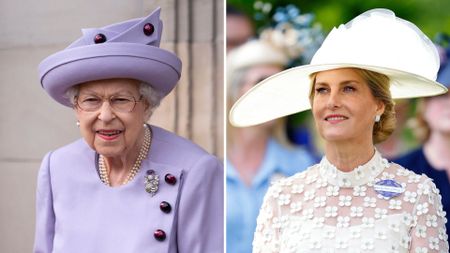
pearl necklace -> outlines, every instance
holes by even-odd
[[[150,147],[152,138],[152,134],[150,128],[146,125],[144,126],[145,130],[145,131],[143,143],[139,152],[139,154],[136,160],[127,177],[121,184],[121,185],[125,185],[129,182],[135,177],[139,170],[143,159],[147,157]],[[99,156],[99,160],[98,162],[100,178],[103,183],[108,186],[111,186],[109,179],[109,176],[107,170],[104,156],[100,155]]]

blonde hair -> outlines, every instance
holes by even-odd
[[[376,144],[381,142],[385,140],[394,132],[396,124],[394,102],[391,96],[390,89],[390,81],[389,77],[383,74],[376,72],[368,70],[356,68],[351,68],[354,70],[366,81],[373,97],[377,100],[382,102],[385,107],[384,111],[380,118],[380,121],[374,123],[373,132],[372,134],[373,138],[373,143]],[[314,98],[314,87],[316,76],[318,72],[317,72],[310,75],[311,83],[311,88],[309,97],[311,106]]]

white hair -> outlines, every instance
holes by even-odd
[[[150,84],[144,82],[140,82],[142,83],[139,83],[139,92],[140,94],[148,105],[149,107],[145,116],[145,120],[148,121],[150,118],[154,110],[159,106],[161,101],[164,96],[165,95],[161,92],[153,88]],[[69,99],[72,105],[75,106],[76,102],[76,98],[79,94],[80,85],[75,85],[71,87],[65,92],[65,97]]]
[[[162,92],[156,90],[149,84],[143,82],[139,84],[139,92],[143,97],[149,104],[152,109],[151,108],[152,111],[158,107],[164,95]]]
[[[73,107],[75,106],[76,102],[76,97],[78,96],[79,92],[79,85],[75,85],[71,87],[70,87],[65,93],[64,97],[69,99]]]

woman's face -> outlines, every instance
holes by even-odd
[[[437,131],[441,132],[445,134],[450,134],[450,94],[446,92],[446,94],[435,97],[428,98],[426,101],[424,115],[425,119],[430,127],[432,131]]]
[[[137,152],[140,145],[139,140],[143,133],[143,127],[147,105],[143,100],[137,102],[134,108],[131,112],[119,111],[111,107],[109,100],[112,96],[118,104],[130,98],[139,101],[140,97],[139,90],[139,82],[131,79],[110,79],[106,80],[92,81],[80,85],[79,92],[77,99],[77,104],[85,103],[85,105],[99,101],[100,105],[98,109],[91,111],[82,110],[79,105],[75,107],[77,118],[80,123],[80,130],[83,137],[90,147],[105,157],[116,157],[128,154],[130,151]]]
[[[314,95],[312,106],[312,110],[316,126],[320,134],[326,141],[330,142],[351,141],[357,143],[363,141],[372,140],[372,135],[375,116],[383,114],[384,108],[384,104],[374,98],[366,81],[354,69],[348,68],[344,68],[319,72],[316,77],[313,89]]]

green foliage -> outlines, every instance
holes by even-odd
[[[311,12],[316,15],[315,21],[322,25],[324,32],[328,32],[334,27],[347,22],[359,14],[370,9],[377,8],[387,8],[393,10],[398,16],[414,23],[428,36],[433,39],[438,33],[442,32],[450,34],[450,15],[448,14],[450,9],[450,0],[351,0],[340,0],[342,1],[331,0],[264,0],[263,3],[269,3],[273,6],[272,12],[279,6],[285,6],[289,4],[293,4],[300,8],[302,13]],[[248,14],[251,18],[255,16],[254,1],[244,0],[227,0],[228,4],[232,5]],[[264,26],[266,21],[255,21],[256,27]]]

